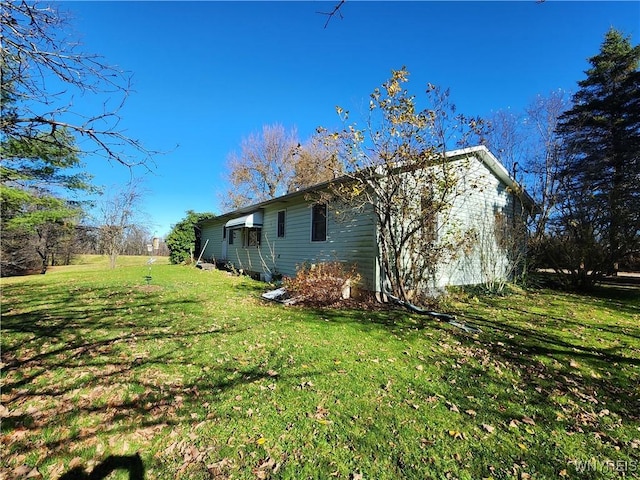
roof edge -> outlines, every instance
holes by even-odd
[[[533,199],[526,191],[510,174],[504,166],[491,152],[485,145],[478,145],[476,146],[463,148],[444,152],[445,158],[452,160],[458,158],[472,155],[476,156],[502,181],[516,192],[521,192],[521,200],[526,203],[532,208],[535,208],[535,203]],[[232,216],[245,215],[275,203],[287,201],[298,196],[304,195],[308,193],[321,190],[336,182],[346,181],[353,177],[346,175],[330,180],[271,199],[255,204],[224,213],[211,219],[204,220],[198,223],[207,223],[213,221],[218,221]]]

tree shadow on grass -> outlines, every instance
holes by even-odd
[[[212,362],[209,356],[199,354],[238,337],[245,328],[232,321],[203,320],[207,316],[196,295],[178,301],[163,297],[162,292],[144,292],[136,289],[99,287],[79,290],[36,286],[11,292],[12,304],[3,312],[2,367],[3,380],[1,416],[4,459],[36,454],[35,450],[60,454],[73,451],[79,445],[94,445],[98,436],[109,438],[132,435],[144,443],[147,435],[156,435],[158,429],[188,427],[207,418],[206,408],[213,408],[228,392],[246,385],[273,379],[270,371],[280,371],[285,362],[276,347],[266,349],[263,357],[250,356],[247,364],[230,357],[220,363]],[[103,478],[94,476],[95,469],[87,478]],[[42,453],[36,455],[43,459],[49,456]],[[0,473],[9,471],[0,467]]]
[[[64,359],[50,364],[45,356],[38,360],[43,376],[39,381],[36,375],[26,384],[3,393],[8,411],[3,414],[2,431],[7,454],[14,458],[32,454],[36,451],[54,452],[58,455],[74,451],[81,445],[94,445],[98,437],[113,439],[124,438],[145,444],[147,440],[163,431],[190,429],[195,425],[206,421],[211,413],[215,414],[216,422],[233,421],[234,411],[221,410],[216,406],[232,391],[244,391],[243,386],[275,382],[272,371],[277,371],[281,381],[294,382],[296,375],[284,375],[286,361],[276,349],[243,367],[231,358],[227,363],[213,366],[205,362],[194,364],[194,358],[182,359],[179,354],[184,348],[178,345],[174,350],[135,362],[119,362],[108,358],[95,357],[82,359],[74,366],[65,366]],[[167,369],[178,372],[184,367],[183,363],[201,373],[197,375],[185,375],[155,376]],[[95,469],[87,476],[82,476],[83,470],[69,471],[69,478],[105,478],[96,475],[100,470]],[[60,384],[46,374],[51,371],[60,372],[72,380]],[[43,436],[44,428],[59,433]],[[305,372],[305,378],[313,373]],[[137,392],[131,395],[124,391]]]
[[[553,389],[569,393],[579,401],[595,401],[607,404],[609,410],[634,421],[640,419],[640,392],[631,378],[640,366],[640,350],[628,347],[639,344],[636,339],[640,337],[639,327],[627,323],[620,325],[614,321],[588,325],[577,320],[536,313],[515,305],[509,305],[508,313],[513,319],[466,313],[458,317],[460,321],[480,327],[483,333],[475,336],[445,322],[399,309],[368,311],[320,309],[313,310],[318,317],[330,322],[354,324],[365,332],[384,331],[401,339],[409,340],[426,329],[442,331],[466,346],[484,351],[493,359],[511,365],[519,371],[530,394],[530,401],[544,403]],[[584,341],[580,336],[571,334],[571,329],[584,328],[583,335],[594,335],[598,332],[606,332],[621,342],[613,346]],[[633,298],[623,291],[618,297],[626,302],[631,298],[631,304],[602,304],[608,310],[636,314]],[[487,296],[483,301],[494,309],[504,309],[505,298],[493,300]],[[577,296],[576,300],[585,308],[593,304],[593,299],[587,296]],[[473,377],[483,378],[483,371],[470,372]],[[553,369],[548,363],[552,361],[557,362]]]
[[[547,328],[525,327],[503,319],[489,318],[474,314],[465,314],[464,319],[478,325],[484,332],[479,335],[471,335],[443,324],[439,328],[445,328],[463,344],[485,349],[493,358],[514,366],[520,373],[523,382],[529,392],[537,392],[529,402],[544,404],[552,393],[567,394],[577,402],[591,404],[594,409],[601,410],[605,404],[609,410],[628,420],[640,421],[640,392],[634,379],[640,367],[640,351],[621,346],[609,347],[590,346],[577,336]],[[631,344],[634,330],[611,328],[601,324],[598,328],[623,337],[628,335]],[[554,318],[558,325],[578,327],[585,327],[580,321]],[[509,308],[525,317],[538,316],[540,321],[544,322],[543,316],[529,312],[525,308]],[[585,335],[594,334],[597,328],[590,326],[593,332],[585,331]]]
[[[308,310],[320,319],[330,322],[356,324],[361,329],[366,332],[384,329],[392,333],[401,333],[409,329],[422,329],[425,325],[423,321],[418,321],[405,310],[398,308],[391,308],[373,311],[329,309],[315,308]]]
[[[101,480],[106,478],[114,471],[127,471],[129,480],[143,480],[145,471],[143,462],[139,454],[134,455],[116,456],[109,456],[99,464],[88,474],[82,467],[75,467],[60,477],[59,480]]]

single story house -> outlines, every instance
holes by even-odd
[[[236,269],[268,279],[275,274],[294,276],[299,265],[327,261],[338,261],[356,265],[362,279],[362,288],[379,293],[383,282],[380,265],[375,215],[366,211],[342,220],[325,204],[313,200],[313,193],[329,187],[329,182],[307,189],[290,193],[258,204],[232,211],[200,223],[202,245],[208,242],[201,258],[233,265]],[[532,200],[517,184],[505,168],[485,146],[479,146],[448,152],[445,157],[451,162],[465,162],[464,189],[473,184],[473,192],[455,199],[447,218],[478,230],[477,245],[468,245],[439,269],[435,287],[440,288],[450,285],[482,284],[513,273],[508,255],[499,253],[498,241],[495,237],[495,223],[499,217],[513,222],[522,221],[521,211],[534,205]]]

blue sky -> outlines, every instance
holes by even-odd
[[[280,123],[288,129],[296,127],[301,141],[309,137],[317,126],[341,126],[334,107],[339,105],[355,114],[368,102],[368,94],[388,78],[391,70],[406,65],[410,73],[409,90],[420,96],[428,82],[451,90],[451,98],[460,113],[485,116],[499,109],[521,110],[537,95],[560,89],[573,92],[588,66],[587,58],[597,54],[606,31],[612,26],[631,36],[634,44],[640,43],[640,2],[563,2],[548,0],[541,4],[532,1],[346,2],[341,9],[343,18],[335,18],[324,28],[326,18],[316,12],[331,10],[336,2],[128,2],[64,2],[58,6],[72,14],[72,25],[85,51],[101,54],[107,62],[133,73],[133,91],[123,109],[120,127],[150,149],[167,153],[156,156],[154,173],[144,175],[144,187],[148,192],[142,208],[148,216],[153,234],[163,236],[189,211],[222,213],[218,202],[226,190],[224,178],[228,153],[238,149],[243,138],[269,124]],[[87,157],[85,162],[96,183],[111,188],[128,180],[131,174],[121,166],[108,164],[103,159]]]

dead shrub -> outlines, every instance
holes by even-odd
[[[304,264],[297,268],[296,276],[283,279],[283,285],[289,293],[290,297],[297,298],[296,302],[316,306],[326,306],[335,304],[345,298],[344,293],[348,287],[351,291],[362,279],[354,264],[349,268],[343,263],[335,261],[312,264]]]

